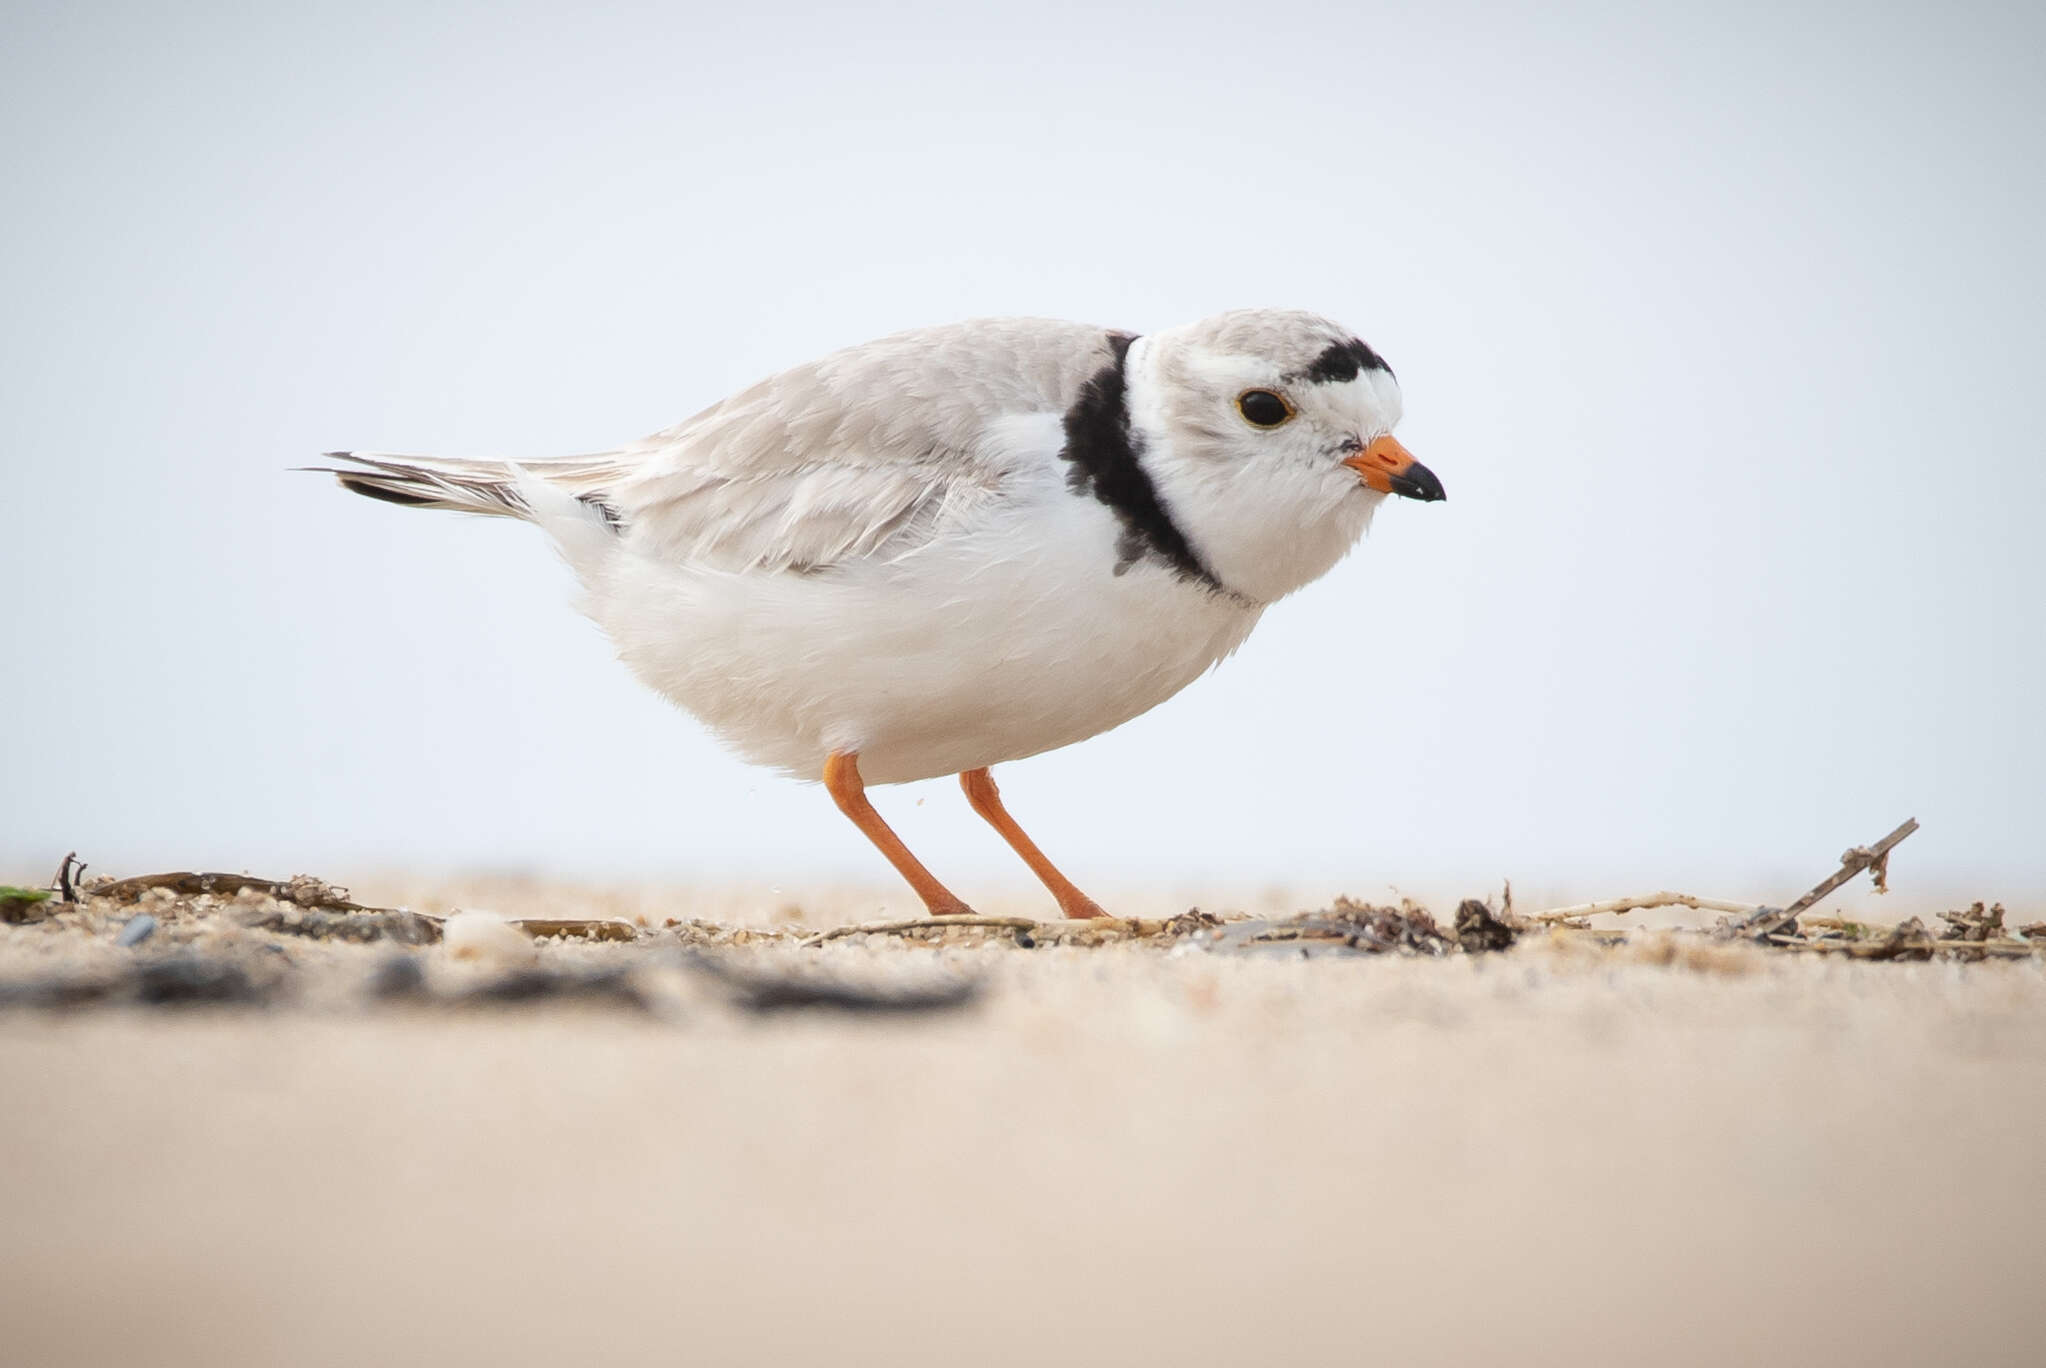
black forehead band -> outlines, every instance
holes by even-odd
[[[1314,383],[1335,383],[1353,381],[1362,371],[1385,371],[1389,376],[1393,373],[1390,366],[1362,340],[1355,338],[1330,344],[1299,377]]]

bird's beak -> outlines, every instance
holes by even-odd
[[[1422,501],[1439,501],[1447,498],[1441,482],[1429,469],[1420,463],[1392,436],[1386,435],[1374,440],[1360,452],[1345,459],[1342,463],[1355,469],[1366,486],[1381,493],[1388,493]]]

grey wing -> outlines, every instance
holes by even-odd
[[[913,549],[998,499],[1020,456],[1004,435],[1018,418],[1055,420],[1113,354],[1105,329],[1045,320],[986,320],[906,333],[843,351],[764,381],[661,433],[615,452],[528,468],[606,510],[630,544],[657,556],[727,570],[810,570]]]

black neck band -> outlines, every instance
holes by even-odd
[[[1142,437],[1132,431],[1128,406],[1126,362],[1135,335],[1111,332],[1107,339],[1114,358],[1087,381],[1063,420],[1065,443],[1060,455],[1069,463],[1068,486],[1074,493],[1090,495],[1113,511],[1122,527],[1115,573],[1121,575],[1135,562],[1148,556],[1161,561],[1180,577],[1198,583],[1212,592],[1237,597],[1212,574],[1166,509],[1141,461]]]

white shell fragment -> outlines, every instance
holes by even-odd
[[[537,951],[530,937],[493,912],[466,909],[450,915],[443,925],[443,949],[450,958],[504,966],[530,964],[537,959]]]

